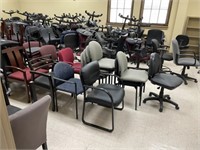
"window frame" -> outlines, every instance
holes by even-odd
[[[123,23],[114,22],[110,22],[110,18],[111,8],[111,0],[108,0],[107,11],[107,19],[106,24],[112,25],[119,26],[123,25]],[[132,17],[134,5],[134,0],[132,0],[131,11],[129,17],[131,16]]]
[[[171,11],[172,10],[172,6],[173,0],[169,0],[169,6],[167,12],[166,20],[164,24],[158,23],[142,23],[145,24],[149,24],[155,26],[160,26],[163,27],[161,26],[165,27],[166,26],[167,27],[169,23]],[[141,0],[140,16],[141,17],[143,17],[144,7],[145,0]]]

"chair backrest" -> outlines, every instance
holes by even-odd
[[[90,57],[91,61],[95,61],[96,60],[97,61],[101,59],[103,57],[103,53],[101,45],[97,42],[95,41],[91,41],[88,46],[89,52]]]
[[[151,45],[152,39],[157,39],[160,44],[163,44],[164,36],[164,32],[162,30],[156,29],[152,29],[150,30],[149,30],[147,34],[146,45]]]
[[[3,57],[1,58],[5,58],[6,61],[5,62],[3,61],[2,63],[8,63],[6,64],[2,64],[2,66],[8,65],[18,67],[22,69],[26,68],[25,64],[24,60],[25,62],[25,60],[22,53],[23,51],[25,54],[26,50],[25,52],[24,47],[20,46],[14,46],[16,47],[12,47],[5,49],[2,50],[2,55]]]
[[[13,135],[17,150],[18,149],[36,149],[44,143],[45,143],[47,138],[46,133],[46,126],[47,118],[49,107],[51,100],[50,96],[45,96],[29,106],[9,116],[10,121]]]
[[[29,35],[30,40],[38,40],[40,37],[39,28],[35,26],[27,26],[25,29],[25,37],[27,38]]]
[[[64,37],[64,43],[65,47],[69,47],[73,49],[75,49],[79,47],[79,38],[77,33],[75,32],[70,32],[72,33],[67,33]]]
[[[178,41],[175,39],[173,39],[172,42],[173,56],[173,62],[176,64],[178,64],[178,57],[177,57],[180,53],[179,44],[178,46]]]
[[[117,65],[117,69],[116,67],[117,71],[117,73],[119,76],[124,72],[127,70],[128,62],[127,58],[125,54],[126,53],[121,52],[120,50],[117,54],[116,59],[117,63],[116,61]]]
[[[74,78],[74,69],[68,64],[64,62],[59,62],[57,63],[56,63],[53,69],[53,73],[54,77],[61,78],[59,79],[67,80],[71,78]],[[63,83],[63,82],[56,80],[55,83],[55,85],[59,85],[59,84]]]
[[[176,38],[177,42],[178,40],[179,47],[183,47],[188,45],[189,43],[189,37],[186,35],[177,35]]]
[[[153,52],[158,52],[158,48],[160,47],[160,44],[157,39],[152,39],[152,46]]]
[[[159,72],[160,72],[161,68],[161,58],[159,54],[157,53],[152,53],[150,56],[149,64],[149,68],[148,73],[149,79],[153,77],[154,77],[155,74]]]
[[[56,47],[53,45],[45,45],[41,47],[39,51],[40,51],[41,56],[47,55],[51,54],[52,55],[52,59],[55,60],[57,60],[57,56]]]
[[[31,48],[32,47],[40,47],[41,45],[39,41],[31,41],[23,43],[23,47],[26,49],[29,48],[29,44]]]
[[[94,82],[95,84],[96,80],[98,80],[100,77],[100,70],[99,65],[97,61],[93,61],[89,63],[84,66],[81,70],[80,77],[83,85],[89,85],[89,86],[93,85]]]
[[[88,45],[83,51],[80,56],[82,66],[84,66],[88,63],[90,62],[89,54]]]
[[[69,62],[73,63],[74,59],[73,50],[70,48],[63,48],[65,49],[60,49],[62,50],[58,51],[58,55],[59,61]]]

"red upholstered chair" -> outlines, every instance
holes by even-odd
[[[56,47],[53,45],[45,45],[41,47],[39,51],[41,56],[47,55],[51,54],[53,60],[57,61],[58,57],[57,59],[57,54]]]
[[[81,63],[79,62],[74,62],[74,57],[73,50],[70,48],[65,48],[61,50],[58,52],[58,55],[59,61],[62,61],[67,63],[71,65],[74,70],[74,72],[79,74],[82,67]]]
[[[21,82],[25,84],[27,94],[28,98],[28,102],[30,102],[30,93],[29,82],[31,81],[31,77],[30,68],[25,65],[26,63],[24,62],[25,58],[22,56],[25,56],[21,53],[25,52],[24,47],[20,46],[15,46],[17,47],[13,47],[2,50],[2,55],[3,57],[7,57],[9,62],[8,63],[8,64],[4,66],[4,73],[7,86],[8,88],[8,81]],[[41,69],[37,71],[43,72],[47,72],[47,70],[45,69]]]

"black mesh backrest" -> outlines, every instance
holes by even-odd
[[[93,83],[97,82],[95,81],[99,79],[100,73],[99,65],[97,61],[92,61],[94,62],[91,62],[85,65],[81,70],[81,75],[80,73],[81,80],[83,85],[93,85]]]
[[[79,45],[79,38],[77,33],[69,33],[64,36],[64,41],[65,47],[70,47],[72,49],[76,49]]]
[[[146,45],[151,45],[152,39],[157,39],[160,44],[163,44],[164,34],[165,33],[161,30],[157,29],[152,29],[148,31],[147,36]]]
[[[155,77],[154,76],[155,74],[159,72],[160,72],[161,68],[161,59],[159,54],[157,53],[152,53],[150,57],[149,65],[149,69],[148,72],[149,78]]]
[[[179,46],[185,46],[189,44],[189,37],[186,35],[178,35],[176,38],[176,39],[178,42]]]

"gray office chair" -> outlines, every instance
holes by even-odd
[[[151,92],[149,94],[150,97],[144,99],[143,102],[143,103],[147,103],[145,102],[151,100],[155,100],[159,101],[160,105],[160,107],[159,111],[162,112],[163,110],[163,102],[167,102],[175,106],[176,109],[180,109],[179,108],[178,104],[172,101],[169,95],[164,95],[164,89],[172,90],[176,88],[181,85],[183,81],[182,80],[181,78],[173,74],[172,72],[168,73],[161,71],[161,59],[159,54],[157,53],[152,53],[150,57],[149,68],[148,73],[149,79],[153,85],[154,84],[160,86],[160,93],[158,94]]]
[[[192,80],[196,83],[198,82],[197,79],[190,77],[185,73],[186,69],[190,69],[188,68],[192,66],[196,67],[194,66],[199,66],[200,64],[198,60],[196,59],[196,55],[193,51],[189,50],[181,50],[181,52],[178,44],[178,41],[175,39],[172,40],[173,56],[173,60],[176,65],[183,66],[183,69],[181,73],[181,77],[183,78],[185,84],[188,84],[186,80],[188,79]]]
[[[137,102],[138,86],[139,88],[139,93],[140,101],[139,105],[141,105],[142,94],[142,90],[145,85],[146,81],[148,80],[148,76],[147,71],[143,70],[135,69],[128,67],[128,63],[126,55],[122,52],[120,51],[117,53],[115,67],[116,68],[116,72],[115,72],[119,77],[119,82],[124,86],[132,86],[136,89],[135,102],[135,110],[137,110]]]

